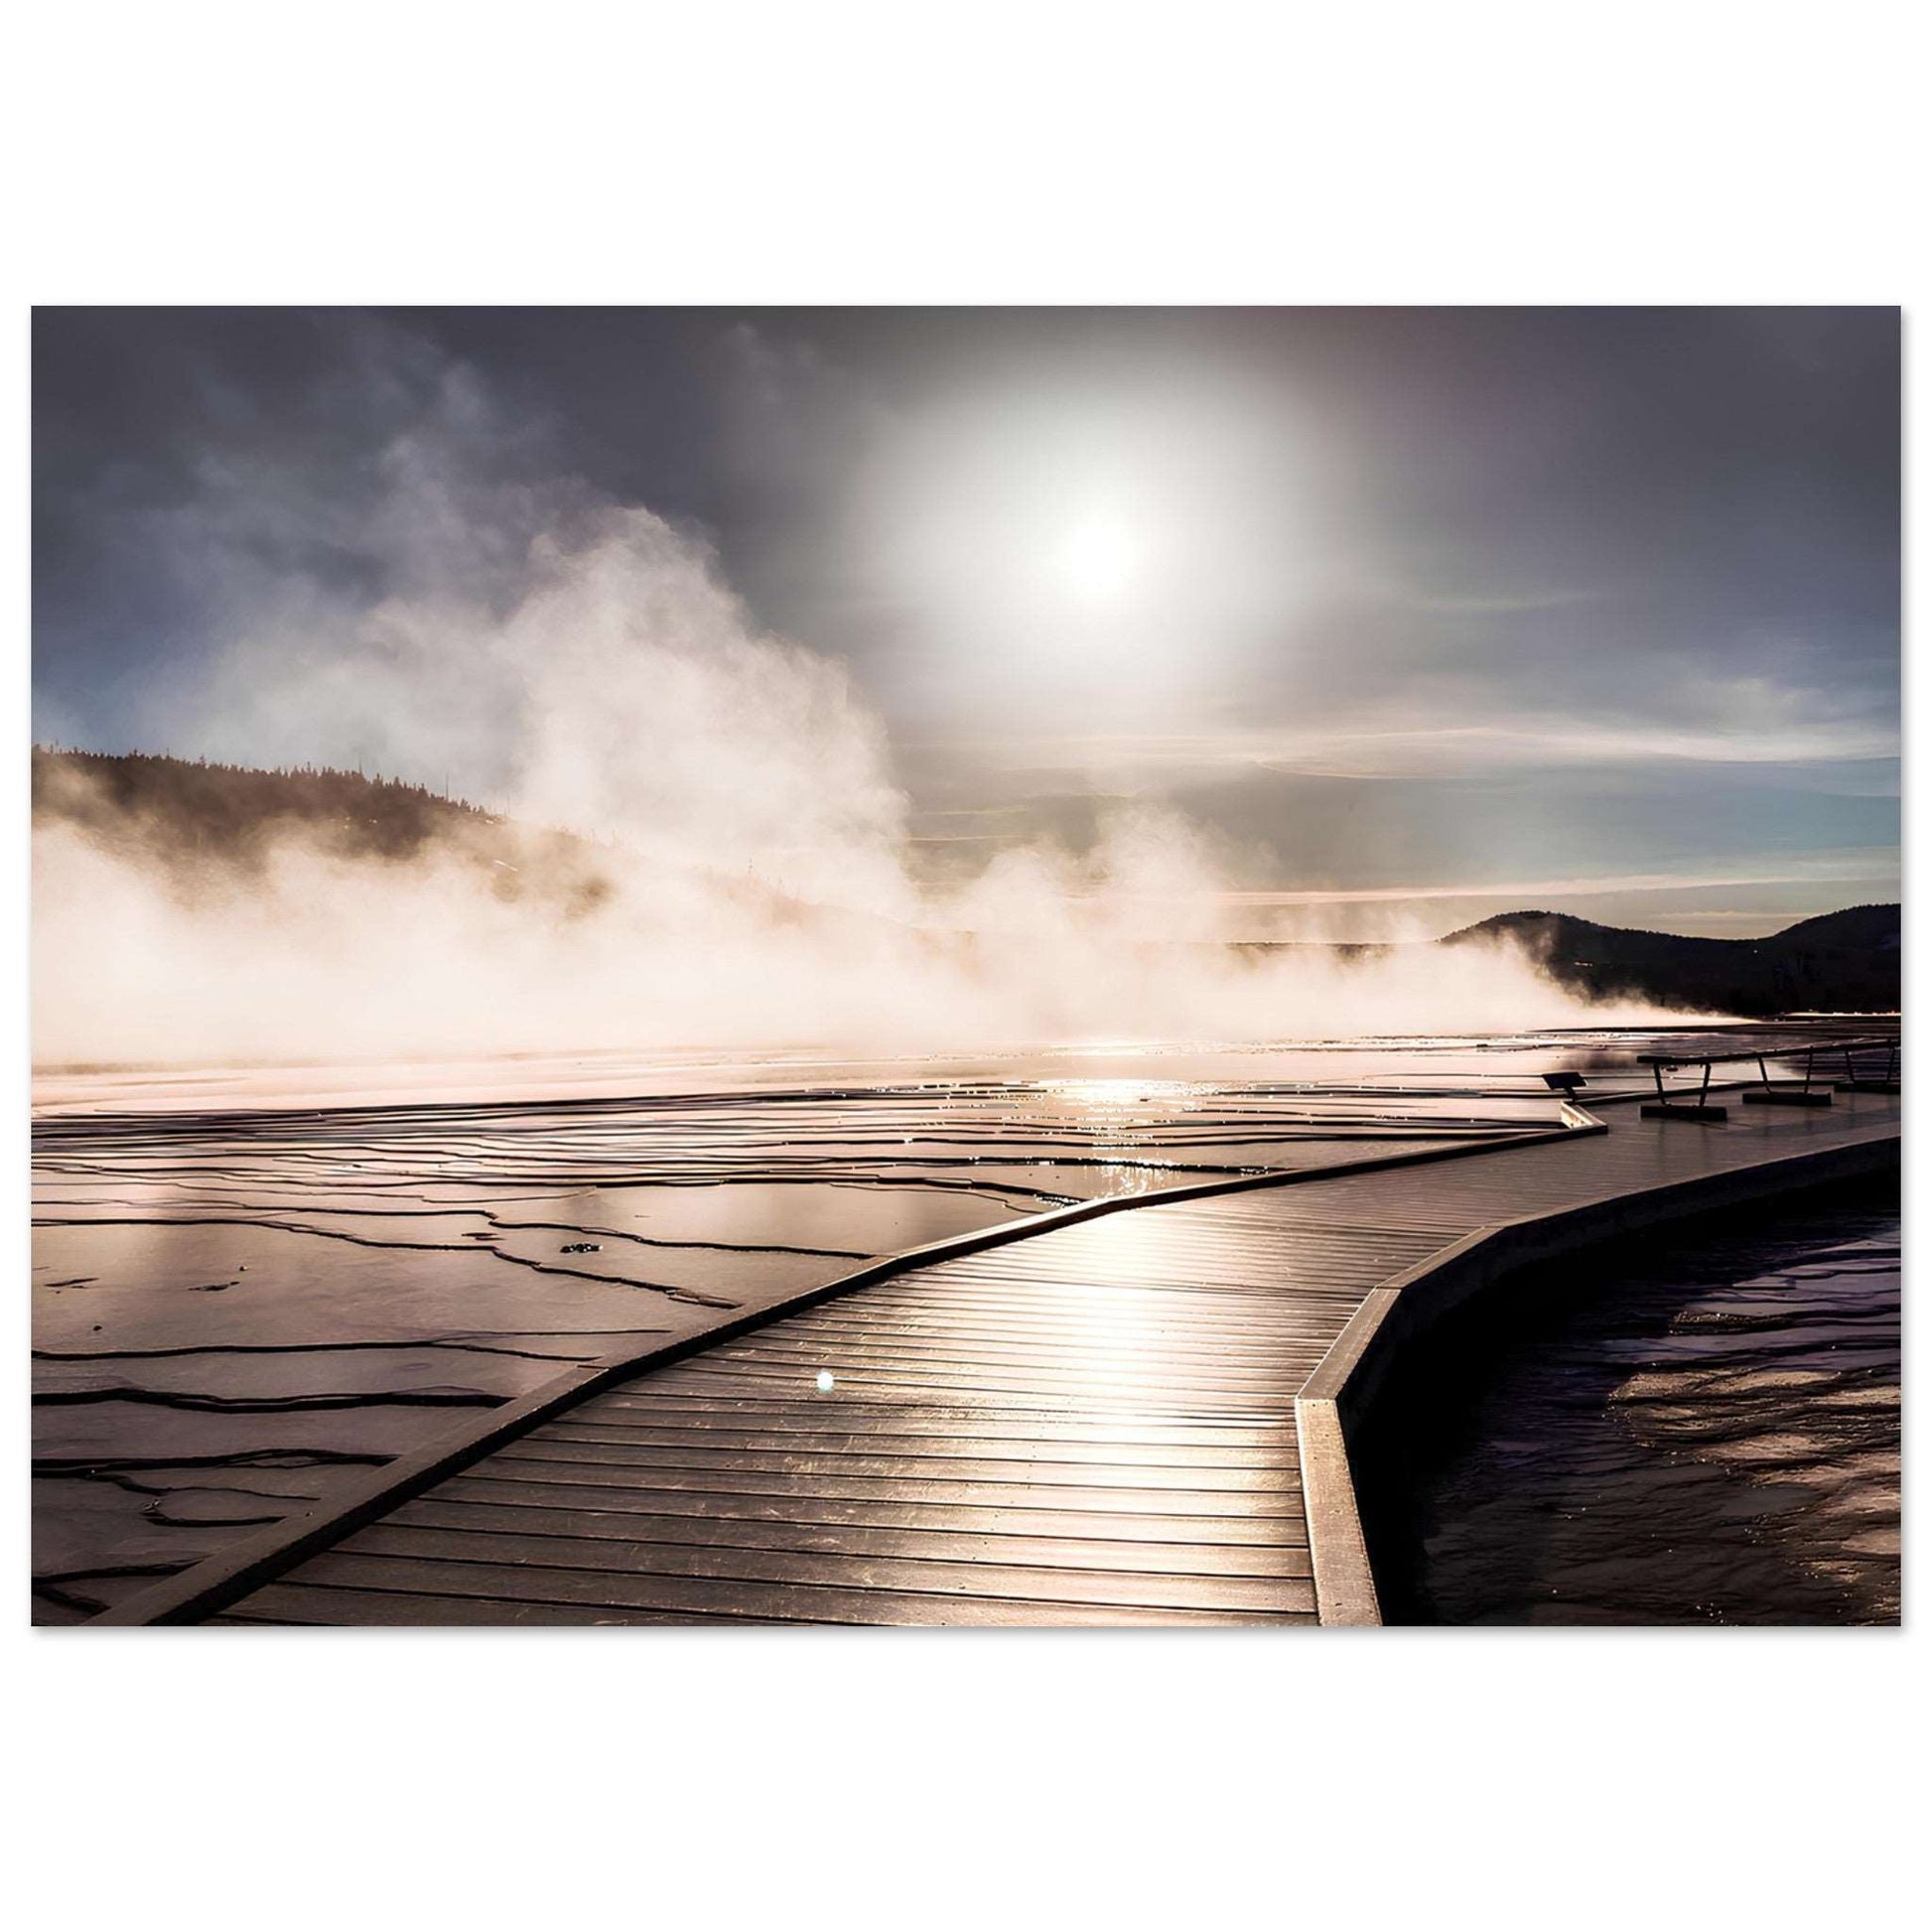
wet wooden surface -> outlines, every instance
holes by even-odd
[[[1366,1295],[1484,1225],[1897,1133],[1899,1100],[1861,1092],[1822,1110],[1754,1110],[1722,1126],[1640,1120],[1635,1106],[1606,1111],[1610,1132],[1399,1171],[1341,1175],[1207,1201],[1148,1206],[911,1272],[791,1315],[582,1401],[305,1561],[212,1620],[249,1623],[544,1624],[739,1621],[998,1624],[1314,1622],[1315,1610],[1294,1424],[1294,1398]]]

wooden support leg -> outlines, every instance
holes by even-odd
[[[1640,1110],[1641,1118],[1685,1120],[1708,1123],[1722,1123],[1728,1117],[1725,1106],[1711,1104],[1708,1098],[1713,1064],[1706,1059],[1703,1069],[1703,1077],[1696,1101],[1668,1099],[1660,1066],[1653,1063],[1653,1076],[1657,1097],[1656,1102],[1643,1104]]]

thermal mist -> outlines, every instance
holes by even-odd
[[[703,544],[644,509],[478,483],[451,437],[420,434],[389,451],[389,493],[352,540],[383,558],[382,594],[358,603],[260,568],[260,523],[304,512],[237,478],[180,532],[184,568],[213,585],[224,647],[206,684],[185,692],[160,741],[254,764],[360,754],[375,766],[475,796],[518,826],[584,834],[574,880],[533,847],[528,867],[433,848],[404,862],[348,861],[310,837],[285,837],[247,870],[134,859],[49,814],[34,841],[34,1048],[37,1062],[299,1058],[618,1047],[824,1045],[851,1051],[952,1050],[1075,1037],[1260,1039],[1529,1027],[1646,1017],[1580,1006],[1514,951],[1401,946],[1351,961],[1320,949],[1233,950],[1216,896],[1229,883],[1207,838],[1168,811],[1121,810],[1083,852],[1038,844],[1001,850],[964,884],[922,877],[884,728],[840,663],[757,630]]]

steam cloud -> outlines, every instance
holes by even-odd
[[[584,833],[585,879],[559,878],[555,849],[530,853],[531,889],[508,895],[468,850],[435,848],[398,863],[346,859],[309,836],[280,838],[257,868],[184,875],[138,861],[53,814],[34,833],[34,1022],[36,1062],[310,1058],[599,1047],[822,1045],[850,1051],[954,1050],[1065,1038],[1262,1039],[1529,1027],[1643,1016],[1582,1007],[1516,952],[1400,948],[1347,963],[1317,948],[1254,954],[1222,945],[1217,859],[1200,832],[1166,811],[1116,814],[1083,853],[1038,844],[1001,852],[963,886],[922,879],[885,730],[839,663],[757,630],[701,541],[644,509],[496,480],[478,456],[501,431],[460,371],[442,371],[428,418],[388,442],[379,493],[352,512],[241,471],[217,475],[168,532],[184,577],[199,582],[221,648],[205,679],[156,720],[156,741],[247,763],[356,760],[481,798],[518,824]],[[302,562],[315,530],[373,564],[370,587],[352,596]],[[1173,909],[1158,942],[1149,937],[1150,905]]]

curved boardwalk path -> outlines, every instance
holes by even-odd
[[[1737,1107],[1723,1127],[1640,1120],[1635,1107],[1606,1107],[1607,1131],[1394,1171],[1336,1174],[1204,1201],[1149,1205],[916,1270],[788,1315],[586,1398],[363,1524],[208,1619],[247,1623],[534,1624],[735,1620],[979,1624],[1374,1621],[1335,1406],[1394,1295],[1425,1288],[1501,1224],[1632,1226],[1894,1157],[1900,1101],[1861,1092],[1822,1109]]]

